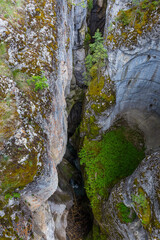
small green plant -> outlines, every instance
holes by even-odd
[[[111,32],[113,29],[113,23],[110,23],[110,26],[108,28],[108,32]]]
[[[131,20],[128,16],[126,12],[124,10],[120,10],[118,18],[116,20],[120,21],[120,23],[121,21],[124,26],[125,26],[129,24]]]
[[[22,5],[22,1],[20,0],[13,1],[11,0],[0,0],[0,15],[1,15],[7,18],[15,17],[16,19],[17,15],[17,11],[18,7],[20,7]]]
[[[90,11],[93,7],[93,0],[87,0],[88,8]]]
[[[132,0],[132,4],[135,6],[139,5],[140,1],[138,0]]]
[[[29,161],[29,165],[30,167],[33,166],[33,162],[31,161]]]
[[[89,44],[91,39],[91,36],[89,32],[88,31],[85,35],[84,44],[86,48]]]
[[[16,198],[20,198],[20,193],[18,193],[14,192],[12,195],[9,193],[8,192],[5,196],[6,201],[8,199]]]
[[[103,39],[102,35],[99,30],[98,28],[93,37],[95,39],[94,43],[89,44],[89,53],[86,58],[85,60],[86,70],[86,79],[90,78],[94,78],[96,73],[96,75],[98,80],[99,81],[101,73],[101,70],[104,65],[104,61],[107,57],[107,51],[104,47],[103,43]]]
[[[8,155],[3,155],[3,159],[4,161],[8,161],[9,157]]]
[[[93,0],[87,0],[87,6],[84,0],[80,1],[82,2],[76,3],[72,2],[72,0],[67,0],[68,5],[71,9],[71,6],[80,6],[84,8],[88,7],[88,8],[90,11],[93,7]]]
[[[72,2],[72,0],[68,0],[68,4],[75,6],[80,6],[84,8],[86,7],[85,1],[83,0],[79,3],[75,4],[77,3]]]
[[[133,202],[134,202],[140,206],[141,207],[145,209],[147,205],[147,200],[144,194],[142,193],[138,194],[140,195],[132,195],[132,198]]]
[[[6,44],[2,42],[0,42],[0,55],[4,55],[6,52]]]
[[[31,78],[27,80],[27,83],[30,85],[34,85],[34,89],[35,91],[42,90],[48,87],[47,81],[46,77],[42,74],[37,76],[32,76]]]
[[[84,8],[88,7],[88,8],[90,11],[93,7],[93,0],[87,0],[87,5],[86,5],[84,0],[83,0],[79,3],[75,4],[77,3],[72,2],[72,0],[67,0],[68,4],[68,5],[72,6],[70,5],[75,6],[80,6]]]

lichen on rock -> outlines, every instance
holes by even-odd
[[[111,45],[113,49],[119,47],[124,46],[130,49],[131,49],[139,42],[140,38],[152,31],[157,29],[158,27],[159,15],[159,0],[155,1],[143,0],[145,1],[136,2],[132,2],[127,5],[124,4],[124,9],[123,6],[123,2],[122,4],[122,8],[119,8],[117,15],[115,15],[113,20],[110,24],[108,20],[108,29],[106,29],[107,33],[107,38],[106,45]],[[111,2],[110,9],[113,4]]]

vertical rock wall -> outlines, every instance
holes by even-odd
[[[92,196],[92,190],[99,201],[99,209],[96,204],[92,206],[97,226],[100,228],[97,232],[94,227],[92,236],[94,240],[97,236],[101,239],[160,239],[160,233],[159,220],[155,213],[159,207],[159,192],[157,186],[159,186],[159,176],[158,171],[160,164],[159,152],[160,146],[160,111],[159,101],[160,89],[160,64],[159,60],[160,48],[159,28],[160,10],[159,1],[117,1],[107,1],[105,32],[105,40],[104,44],[108,53],[108,57],[105,68],[102,71],[102,77],[99,82],[94,79],[91,82],[86,94],[83,119],[81,126],[81,137],[84,138],[84,146],[82,154],[82,159],[84,153],[86,162],[88,153],[88,164],[83,163],[90,177],[89,181],[85,173],[86,186],[88,190],[88,195]],[[104,141],[100,141],[106,132],[112,135],[114,129],[120,127],[127,129],[126,122],[131,128],[139,130],[144,136],[146,157],[132,175],[123,180],[119,181],[112,190],[100,186],[103,182],[101,179],[101,173],[105,175],[105,167],[99,167],[105,165],[98,151],[110,148],[109,144],[103,145]],[[94,181],[98,183],[99,178],[99,185],[92,189]],[[112,163],[114,168],[114,162],[106,158],[112,167]],[[118,143],[116,144],[114,154],[118,148]],[[102,143],[100,150],[97,146]],[[91,165],[95,159],[95,166]],[[134,141],[136,141],[135,135],[133,134]],[[96,168],[96,173],[91,170]],[[117,166],[119,163],[119,159],[117,159]],[[116,143],[117,138],[112,142]],[[106,192],[105,196],[104,188]]]
[[[54,193],[58,186],[58,182],[56,166],[60,163],[65,152],[67,137],[67,123],[66,102],[65,98],[70,91],[70,82],[72,78],[72,74],[73,60],[72,51],[74,44],[81,35],[79,33],[83,25],[85,26],[85,19],[86,9],[81,6],[80,1],[76,1],[74,5],[69,1],[36,1],[28,0],[20,6],[15,3],[11,3],[11,6],[15,12],[8,20],[6,13],[2,11],[3,18],[0,21],[1,59],[0,94],[1,98],[0,107],[2,120],[0,132],[1,140],[1,175],[0,179],[1,185],[1,199],[2,207],[1,212],[0,236],[6,238],[15,239],[19,236],[24,237],[24,232],[17,231],[16,225],[20,224],[20,217],[18,214],[19,194],[17,200],[14,193],[20,190],[22,205],[26,204],[31,212],[31,220],[33,224],[24,226],[30,239],[32,232],[34,235],[34,239],[60,239],[58,231],[62,231],[66,227],[66,223],[53,219],[58,210],[58,217],[62,214],[66,222],[65,212],[66,205],[49,204],[47,200]],[[34,86],[28,86],[26,82],[32,75],[42,75],[46,76],[49,87],[37,92],[34,91]],[[24,216],[22,223],[27,224],[27,217]],[[11,218],[12,212],[16,216]],[[65,231],[62,237],[65,240]],[[4,9],[9,9],[6,4]],[[17,208],[17,213],[15,214],[15,208]],[[18,223],[14,223],[17,218]]]

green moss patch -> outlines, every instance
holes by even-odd
[[[95,114],[98,114],[102,112],[108,108],[111,105],[115,102],[115,91],[114,93],[113,88],[110,78],[106,79],[102,76],[101,76],[99,81],[95,78],[91,81],[87,94],[87,95],[90,99],[92,101],[91,108],[94,110]],[[105,83],[107,83],[110,87],[110,89],[107,89]]]
[[[27,74],[22,72],[18,69],[17,69],[13,71],[12,72],[12,73],[14,80],[16,83],[18,88],[23,91],[28,92],[30,91],[30,88],[27,82],[27,80],[29,77]]]
[[[1,197],[4,199],[5,194],[9,193],[12,194],[16,187],[21,189],[29,183],[33,181],[34,177],[39,174],[39,172],[42,168],[42,161],[44,149],[44,135],[40,126],[35,121],[38,112],[43,111],[41,115],[46,116],[43,113],[46,109],[42,100],[37,100],[38,96],[35,94],[29,95],[29,91],[26,95],[21,96],[21,101],[22,107],[27,111],[21,112],[21,118],[23,117],[25,120],[26,128],[31,126],[34,132],[36,132],[37,137],[34,138],[34,143],[30,136],[30,135],[22,125],[20,125],[22,119],[20,119],[16,103],[15,95],[13,91],[9,90],[9,89],[6,77],[0,83],[0,136],[0,166],[1,170],[0,181],[0,189]],[[34,112],[32,111],[30,98],[34,104],[36,103]],[[5,94],[6,88],[9,92]],[[14,76],[16,79],[16,75],[14,71]],[[40,105],[41,109],[37,107]],[[18,145],[16,141],[19,141]]]
[[[2,186],[1,184],[2,191],[12,192],[13,190],[14,189],[18,187],[22,188],[28,184],[29,183],[33,181],[33,179],[37,172],[37,163],[36,154],[34,155],[33,151],[31,156],[30,154],[30,161],[28,161],[24,164],[23,165],[19,164],[16,160],[11,162],[8,164],[6,162],[7,168],[7,169],[3,171],[3,173],[4,175],[0,177],[0,180],[2,180]],[[16,149],[17,151],[17,156],[15,157],[20,157],[20,153],[23,157],[22,153],[23,154],[24,154],[23,152],[21,153],[20,150]],[[31,163],[33,164],[30,164]]]
[[[0,104],[0,147],[1,149],[3,145],[3,141],[4,141],[10,138],[14,132],[16,128],[16,122],[18,119],[18,115],[15,102],[9,94],[8,95],[5,101],[1,101]]]
[[[85,183],[86,191],[91,203],[92,208],[98,218],[100,217],[100,213],[96,211],[104,198],[108,197],[108,190],[116,183],[121,179],[126,177],[130,175],[137,167],[141,161],[145,157],[144,148],[138,149],[133,141],[132,137],[129,136],[131,132],[123,127],[121,127],[106,133],[101,141],[91,141],[86,138],[84,139],[84,143],[79,155],[81,159],[81,164],[84,164],[85,168],[85,179],[86,179]]]
[[[131,209],[126,206],[123,202],[121,202],[116,205],[118,210],[118,215],[120,220],[125,223],[129,223],[133,221],[136,217],[136,216],[135,212],[131,211]]]
[[[18,22],[15,18],[12,22],[13,27],[14,25],[14,30],[15,34],[19,35],[19,37],[16,41],[18,49],[17,49],[16,53],[12,53],[12,58],[19,64],[23,64],[21,71],[25,72],[31,76],[40,74],[41,70],[47,70],[51,72],[55,71],[57,68],[57,35],[56,12],[56,1],[48,0],[50,1],[44,1],[46,0],[41,1],[35,0],[34,3],[35,7],[35,11],[34,15],[30,12],[29,8],[26,8],[27,12],[27,19],[23,13],[22,7],[20,12]],[[36,36],[35,36],[37,43],[33,44],[27,37],[26,32],[27,28],[34,29],[36,28]],[[15,67],[13,63],[8,54],[8,62],[11,66]],[[20,2],[23,4],[23,1],[17,1],[16,0],[17,4],[10,4],[15,6]],[[5,0],[1,2],[3,2],[9,5],[10,0],[6,1]],[[9,40],[7,43],[8,50],[11,43]],[[25,7],[29,2],[24,0]],[[47,28],[47,31],[43,30]],[[54,67],[52,66],[54,61]],[[32,25],[34,21],[34,26]],[[47,57],[45,59],[44,55]],[[46,52],[47,54],[43,53]]]
[[[150,203],[149,199],[148,199],[146,194],[142,188],[139,188],[138,191],[138,193],[134,195],[132,195],[132,200],[136,209],[138,213],[138,217],[140,218],[142,223],[144,227],[150,223],[151,219],[151,212]]]
[[[83,120],[83,121],[80,126],[80,132],[82,132],[86,134],[89,139],[92,139],[96,137],[99,133],[100,128],[99,127],[96,123],[96,120],[94,116],[87,117],[87,115]]]
[[[12,76],[12,74],[9,68],[5,62],[6,57],[7,53],[7,49],[6,45],[2,40],[0,43],[0,75],[6,76],[10,76],[8,77]]]

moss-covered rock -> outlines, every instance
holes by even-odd
[[[118,127],[112,129],[104,135],[101,141],[97,141],[87,140],[87,137],[84,139],[83,146],[80,152],[81,164],[84,164],[85,168],[85,186],[87,194],[90,200],[94,216],[97,222],[101,225],[102,218],[103,212],[103,205],[107,198],[108,198],[110,189],[114,186],[115,183],[129,175],[135,170],[140,162],[144,157],[143,138],[138,131],[128,128],[130,127],[124,126],[126,127]],[[129,216],[130,212],[129,211],[127,220],[133,218]],[[123,210],[120,205],[119,209]],[[136,138],[133,136],[137,136]],[[121,215],[121,219],[123,218]]]
[[[113,47],[113,49],[119,47],[124,46],[130,49],[132,49],[133,45],[136,45],[138,40],[141,35],[143,36],[149,32],[153,31],[154,26],[158,25],[158,22],[160,10],[160,4],[159,0],[152,1],[148,0],[134,2],[129,5],[128,4],[128,9],[122,9],[118,12],[116,17],[115,18],[112,22],[109,29],[107,38],[106,45],[109,45]]]
[[[105,230],[108,237],[107,239],[122,239],[126,238],[129,234],[134,239],[138,238],[139,239],[145,239],[148,235],[150,239],[159,238],[159,220],[156,218],[159,213],[159,204],[156,199],[158,194],[156,185],[159,184],[158,174],[159,170],[159,153],[157,153],[145,158],[140,165],[133,174],[116,185],[111,192],[108,202],[104,203],[103,208],[104,210],[102,220],[103,229]],[[121,238],[118,237],[121,235]]]
[[[1,16],[3,15],[4,26],[0,40],[0,172],[0,212],[3,208],[5,213],[0,219],[0,238],[11,239],[15,239],[24,238],[25,234],[31,237],[27,232],[32,231],[32,226],[25,222],[24,232],[22,234],[23,224],[11,217],[22,208],[18,208],[19,200],[11,197],[21,192],[22,197],[22,190],[40,176],[42,177],[44,173],[42,170],[45,162],[46,167],[46,159],[50,159],[47,152],[46,145],[47,138],[45,129],[47,118],[51,112],[51,95],[49,90],[34,92],[33,88],[27,84],[27,80],[30,76],[39,74],[44,71],[47,79],[51,78],[50,74],[57,70],[56,64],[57,60],[56,56],[57,42],[57,33],[56,22],[55,1],[35,1],[31,5],[31,1],[7,1],[0,2],[1,7],[0,12]],[[27,12],[24,17],[24,10]],[[29,203],[25,203],[30,207]]]
[[[109,77],[107,77],[101,76],[99,80],[97,78],[95,73],[94,76],[89,85],[86,95],[85,105],[83,111],[83,119],[80,128],[80,135],[83,139],[83,136],[87,136],[88,139],[96,139],[100,137],[100,130],[101,128],[98,123],[99,117],[101,113],[102,115],[104,111],[114,105],[115,101],[115,91],[114,86],[112,82]]]

